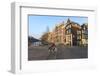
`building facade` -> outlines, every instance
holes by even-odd
[[[82,27],[81,32],[82,42],[82,46],[87,46],[88,44],[88,25],[86,24],[84,24],[80,27]]]
[[[59,24],[55,27],[54,32],[55,33],[54,36],[54,42],[57,44],[64,44],[65,43],[64,39],[65,41],[65,27],[63,22]]]
[[[63,22],[59,24],[57,24],[52,32],[49,32],[45,34],[44,35],[42,39],[48,42],[49,43],[54,43],[58,45],[58,44],[62,44],[68,46],[87,46],[88,44],[88,24],[79,25],[79,24],[74,22],[69,19],[68,18],[67,22]]]
[[[66,41],[65,39],[67,45],[74,46],[78,45],[78,40],[77,39],[78,37],[77,32],[81,30],[81,26],[77,23],[70,21],[70,20],[69,18],[66,24],[66,35],[65,33],[66,37]]]

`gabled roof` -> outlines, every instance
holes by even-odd
[[[30,36],[27,38],[33,42],[37,42],[41,40],[35,38],[31,36],[30,38]]]
[[[77,23],[72,21],[68,18],[66,25],[67,24],[65,27],[69,26],[70,25],[75,25],[75,27],[81,28],[81,26]]]

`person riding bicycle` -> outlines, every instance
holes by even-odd
[[[49,48],[49,55],[54,55],[56,59],[57,49],[55,43],[52,43]]]

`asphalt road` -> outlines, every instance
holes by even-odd
[[[61,46],[57,47],[57,52],[56,56],[53,54],[49,54],[48,49],[48,47],[46,46],[34,46],[36,47],[32,46],[30,48],[29,46],[28,53],[28,59],[29,61],[34,60],[46,60],[59,59],[75,59],[84,58],[88,58],[88,51],[87,47],[79,47],[75,46],[71,47],[67,47]]]

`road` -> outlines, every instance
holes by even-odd
[[[55,57],[53,54],[49,54],[48,49],[48,47],[46,46],[31,46],[30,48],[29,46],[28,53],[28,60],[31,60],[29,61],[34,60],[45,60],[58,59],[75,59],[84,58],[88,58],[88,51],[87,47],[76,47],[78,46],[69,47],[61,46],[57,47],[57,51],[56,58]]]

